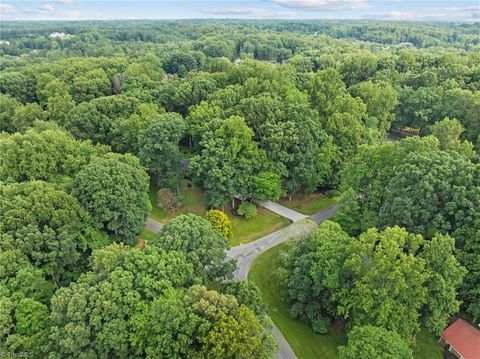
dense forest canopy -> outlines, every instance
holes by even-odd
[[[276,346],[270,331],[271,323],[257,288],[248,282],[230,282],[235,265],[224,253],[232,236],[231,223],[221,209],[236,196],[245,199],[237,212],[247,219],[256,215],[255,200],[274,200],[320,191],[342,197],[334,222],[323,223],[312,235],[297,242],[281,262],[283,296],[292,316],[308,323],[316,333],[325,333],[336,319],[348,322],[350,344],[339,351],[342,358],[361,356],[359,337],[368,336],[372,354],[389,350],[393,357],[412,357],[409,346],[422,326],[439,335],[450,316],[460,310],[480,318],[480,162],[480,23],[416,23],[369,21],[297,21],[250,20],[2,22],[0,81],[0,352],[32,352],[37,357],[202,358],[273,357]],[[203,191],[207,215],[181,214],[170,221],[146,244],[138,240],[150,212],[149,183],[160,189],[158,201],[173,208],[184,176]],[[371,297],[388,280],[389,289]]]

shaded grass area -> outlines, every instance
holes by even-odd
[[[283,334],[291,346],[295,353],[300,359],[305,358],[313,359],[320,358],[337,358],[337,347],[346,343],[346,335],[342,326],[333,328],[329,333],[323,335],[315,334],[310,327],[306,324],[289,316],[288,310],[286,305],[281,299],[281,287],[277,276],[278,260],[282,252],[288,249],[290,243],[283,243],[267,251],[258,256],[253,263],[248,275],[248,279],[258,286],[263,295],[264,300],[267,306],[269,315]]]
[[[289,224],[288,220],[278,215],[263,208],[258,208],[258,215],[254,218],[246,220],[244,217],[233,214],[230,203],[225,206],[225,212],[231,221],[232,225],[233,238],[230,241],[230,246],[234,246],[250,242],[281,229]],[[197,187],[193,186],[190,180],[183,179],[180,184],[180,191],[182,198],[182,205],[174,212],[169,212],[158,206],[156,195],[158,189],[154,180],[151,181],[149,194],[152,206],[152,210],[150,216],[154,219],[162,223],[166,223],[177,215],[184,213],[193,213],[203,217],[208,209],[203,202],[203,191]]]
[[[183,213],[193,213],[202,216],[206,213],[207,209],[203,203],[203,194],[200,189],[192,185],[191,180],[183,179],[180,183],[180,193],[182,197],[182,204],[178,207],[176,211],[171,213],[160,207],[157,202],[157,193],[158,189],[154,179],[151,180],[149,193],[152,209],[150,216],[154,219],[162,223],[165,223],[176,216]]]
[[[279,257],[292,245],[289,243],[283,243],[263,253],[257,257],[253,263],[247,278],[254,283],[261,291],[270,316],[287,340],[299,359],[322,358],[329,359],[338,357],[337,347],[346,344],[346,331],[342,324],[336,323],[326,335],[317,334],[306,324],[289,316],[287,307],[281,298],[281,288],[277,273]],[[416,345],[412,347],[415,359],[442,359],[443,355],[435,337],[423,328],[416,336]]]
[[[416,336],[416,345],[412,346],[414,358],[423,359],[442,359],[444,358],[441,347],[438,343],[436,338],[424,328],[421,328],[420,332]]]
[[[299,193],[294,195],[290,201],[286,198],[281,198],[278,202],[284,206],[291,209],[295,210],[301,213],[306,215],[310,215],[315,213],[331,205],[338,203],[341,197],[328,197],[322,193],[315,193],[305,194]]]

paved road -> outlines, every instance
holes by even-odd
[[[311,220],[306,219],[292,224],[257,240],[256,241],[234,247],[227,251],[227,257],[237,261],[237,266],[234,273],[235,279],[246,280],[247,278],[248,272],[253,261],[258,255],[273,247],[294,237],[298,237],[313,232],[317,225]]]
[[[324,221],[330,219],[335,213],[337,209],[338,204],[334,204],[310,216],[309,218],[319,224]]]

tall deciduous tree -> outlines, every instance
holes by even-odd
[[[416,334],[421,324],[425,325],[429,330],[436,333],[444,329],[448,316],[458,311],[459,305],[456,294],[465,272],[454,255],[453,240],[447,236],[437,236],[430,241],[417,234],[412,234],[399,227],[387,228],[381,232],[373,228],[355,238],[350,237],[335,223],[326,221],[311,236],[295,245],[282,264],[282,280],[284,287],[284,297],[293,316],[308,322],[316,332],[325,332],[331,319],[339,314],[353,325],[373,325],[397,332],[407,341]]]
[[[150,173],[156,175],[158,184],[170,188],[177,186],[181,177],[182,171],[182,156],[179,147],[179,143],[185,131],[185,123],[183,119],[180,115],[173,113],[167,113],[154,118],[141,134],[138,140],[139,156],[140,160]]]
[[[45,280],[43,271],[34,267],[19,250],[2,250],[0,254],[0,345],[2,350],[13,353],[23,352],[35,352],[38,357],[45,355],[44,346],[48,343],[49,319],[47,304],[52,294],[52,284]]]
[[[437,122],[430,127],[430,131],[432,135],[438,138],[440,142],[440,148],[444,150],[449,150],[457,152],[469,158],[474,157],[474,148],[473,144],[467,141],[461,141],[460,137],[464,131],[464,128],[460,122],[456,119],[451,119],[447,117],[442,120]]]
[[[262,172],[252,178],[253,196],[255,199],[262,200],[270,200],[277,201],[282,194],[281,182],[280,177],[278,174],[271,172]]]
[[[18,133],[0,136],[0,152],[2,152],[2,161],[0,161],[0,180],[7,182],[19,182],[35,180],[42,180],[60,183],[69,182],[74,175],[90,161],[93,157],[104,154],[109,150],[104,146],[93,146],[90,141],[77,141],[68,133],[59,129],[33,130],[27,130],[24,134]]]
[[[258,149],[253,139],[253,132],[245,123],[244,118],[237,116],[233,116],[224,121],[212,121],[209,131],[205,132],[200,143],[202,153],[192,158],[191,163],[191,168],[197,183],[201,183],[206,192],[208,204],[212,206],[222,206],[237,194],[248,195],[249,182],[257,165],[258,155]]]
[[[0,195],[2,199],[2,206],[0,236],[0,246],[5,249],[18,249],[27,256],[31,263],[42,269],[47,277],[57,285],[68,282],[78,274],[82,267],[81,257],[92,243],[89,243],[89,219],[85,212],[81,209],[76,199],[53,185],[38,181],[0,186]]]
[[[161,228],[154,240],[150,241],[151,245],[158,246],[168,251],[173,250],[185,253],[187,258],[194,266],[196,273],[205,279],[215,279],[223,277],[230,277],[233,271],[234,266],[232,261],[226,261],[226,256],[225,251],[228,247],[228,239],[213,229],[209,221],[193,214],[183,214],[176,217]]]
[[[363,325],[367,324],[383,327],[397,332],[405,338],[408,338],[419,329],[419,319],[420,311],[426,300],[427,290],[425,286],[428,276],[423,259],[417,259],[415,255],[423,241],[422,235],[408,234],[405,230],[398,227],[388,228],[383,232],[373,229],[368,230],[349,246],[348,254],[343,270],[350,275],[352,286],[344,286],[338,294],[340,303],[339,311],[342,315],[351,320],[354,325]]]
[[[404,164],[396,168],[396,173],[387,187],[387,195],[379,213],[380,224],[384,226],[391,225],[400,225],[411,231],[431,237],[436,232],[452,234],[461,247],[463,240],[461,233],[473,227],[474,223],[480,216],[480,167],[461,156],[455,153],[439,151],[430,153],[413,153],[406,158]]]
[[[83,208],[90,213],[95,227],[111,236],[117,241],[132,244],[136,243],[137,237],[142,230],[151,206],[148,195],[149,178],[136,157],[129,155],[109,154],[93,160],[76,175],[72,186],[73,190]]]

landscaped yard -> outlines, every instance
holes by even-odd
[[[328,197],[322,193],[315,193],[305,194],[299,193],[293,196],[291,200],[287,198],[281,198],[278,202],[286,207],[297,211],[301,213],[306,215],[310,215],[315,213],[333,204],[336,204],[340,199],[340,197]]]
[[[258,208],[258,215],[251,219],[245,219],[244,217],[233,214],[230,205],[225,207],[225,211],[232,223],[232,227],[233,237],[229,244],[232,246],[248,243],[274,232],[288,225],[290,222],[286,219],[272,212],[261,207]]]
[[[321,358],[330,359],[337,358],[338,354],[337,347],[346,343],[346,335],[344,327],[337,323],[331,331],[324,335],[315,334],[308,325],[298,320],[293,319],[289,316],[287,307],[281,299],[281,288],[276,273],[277,273],[278,259],[281,253],[287,250],[290,245],[289,243],[283,243],[263,253],[257,257],[253,263],[248,276],[248,279],[258,286],[267,305],[269,314],[277,326],[281,331],[289,343],[299,359]],[[423,329],[417,336],[417,343],[414,348],[414,357],[420,359],[441,359],[443,358],[440,348],[437,343],[435,337]]]
[[[235,215],[231,209],[230,203],[225,206],[225,212],[231,220],[233,237],[229,245],[234,246],[250,242],[281,229],[289,224],[288,220],[274,213],[263,208],[258,208],[258,215],[254,218],[248,220],[243,217]],[[150,197],[152,206],[152,210],[150,216],[154,219],[162,223],[166,223],[177,215],[184,213],[194,213],[202,217],[207,210],[203,203],[203,194],[202,190],[192,185],[191,181],[185,179],[181,181],[180,192],[183,197],[183,205],[177,209],[174,213],[170,213],[157,205],[156,194],[157,189],[153,180],[150,186]]]
[[[155,184],[153,179],[150,185],[150,198],[152,206],[152,210],[150,216],[154,219],[164,224],[177,215],[184,213],[194,213],[201,216],[205,214],[207,210],[202,201],[203,197],[202,191],[198,188],[192,185],[191,180],[183,179],[180,184],[180,192],[183,197],[183,204],[174,213],[170,213],[157,205],[157,193],[158,189]]]

